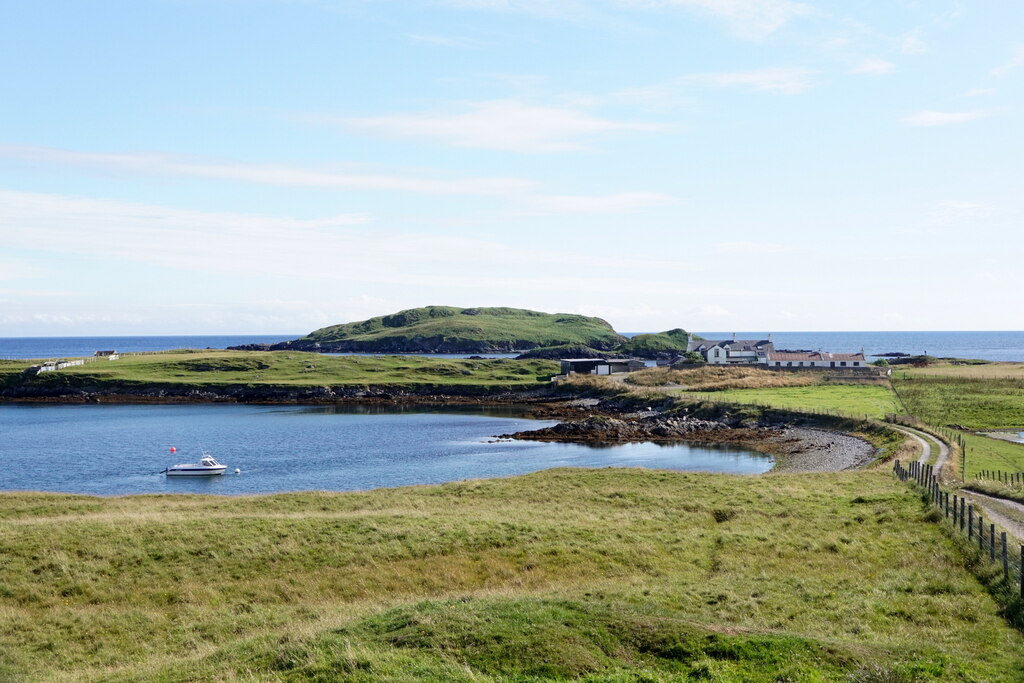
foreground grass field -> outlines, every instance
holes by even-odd
[[[593,681],[715,680],[720,681],[998,681],[1024,678],[1024,638],[997,616],[997,607],[965,567],[965,561],[909,489],[885,472],[754,477],[607,469],[553,470],[516,478],[348,494],[309,493],[240,498],[153,496],[108,499],[40,494],[0,494],[0,680],[542,680],[587,677]]]
[[[829,412],[857,417],[865,416],[882,418],[886,415],[902,412],[890,387],[879,385],[818,384],[807,386],[774,387],[751,389],[731,389],[709,392],[682,392],[693,397],[719,401],[751,404],[813,412]]]
[[[129,384],[146,384],[320,386],[327,385],[446,386],[474,386],[519,388],[544,383],[559,370],[557,363],[551,361],[499,359],[483,360],[432,358],[420,356],[337,356],[289,351],[262,352],[212,351],[182,351],[153,354],[129,354],[116,361],[101,360],[28,378],[20,378],[20,373],[32,363],[21,361],[0,363],[0,383],[26,382],[59,384],[89,381]]]

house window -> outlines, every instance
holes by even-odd
[[[777,366],[781,366],[781,362],[778,361],[774,364]]]
[[[846,366],[846,362],[845,361],[841,361],[840,364],[842,366]]]
[[[793,365],[791,361],[789,362],[787,362],[787,367],[791,367]]]
[[[835,361],[832,361],[830,365],[831,367],[835,367],[836,365]]]
[[[803,361],[801,361],[797,364],[802,367],[804,365]]]

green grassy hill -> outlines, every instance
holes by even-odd
[[[590,681],[1009,681],[1024,674],[1024,638],[999,616],[999,608],[972,573],[962,552],[929,517],[917,494],[886,472],[747,477],[630,469],[561,469],[512,478],[346,494],[306,493],[246,497],[142,496],[111,498],[23,493],[0,495],[0,680],[133,681],[265,680],[284,681],[536,681],[586,678]]]
[[[578,344],[605,350],[611,349],[626,341],[605,320],[573,314],[552,314],[513,308],[459,308],[440,306],[429,306],[365,320],[322,328],[290,344],[291,348],[309,349],[318,344],[320,350],[373,352],[414,352],[481,353],[507,352],[565,344]]]
[[[684,329],[677,328],[665,332],[650,334],[642,334],[636,335],[628,340],[617,349],[618,353],[646,358],[661,356],[671,357],[686,352],[690,336]]]

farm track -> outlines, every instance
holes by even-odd
[[[971,501],[976,507],[980,509],[986,519],[1007,531],[1009,535],[1015,537],[1018,542],[1024,542],[1024,504],[968,490],[961,490],[957,493]]]

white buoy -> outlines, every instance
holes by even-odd
[[[242,471],[238,468],[235,468],[234,473],[236,474],[240,474],[241,472]]]

